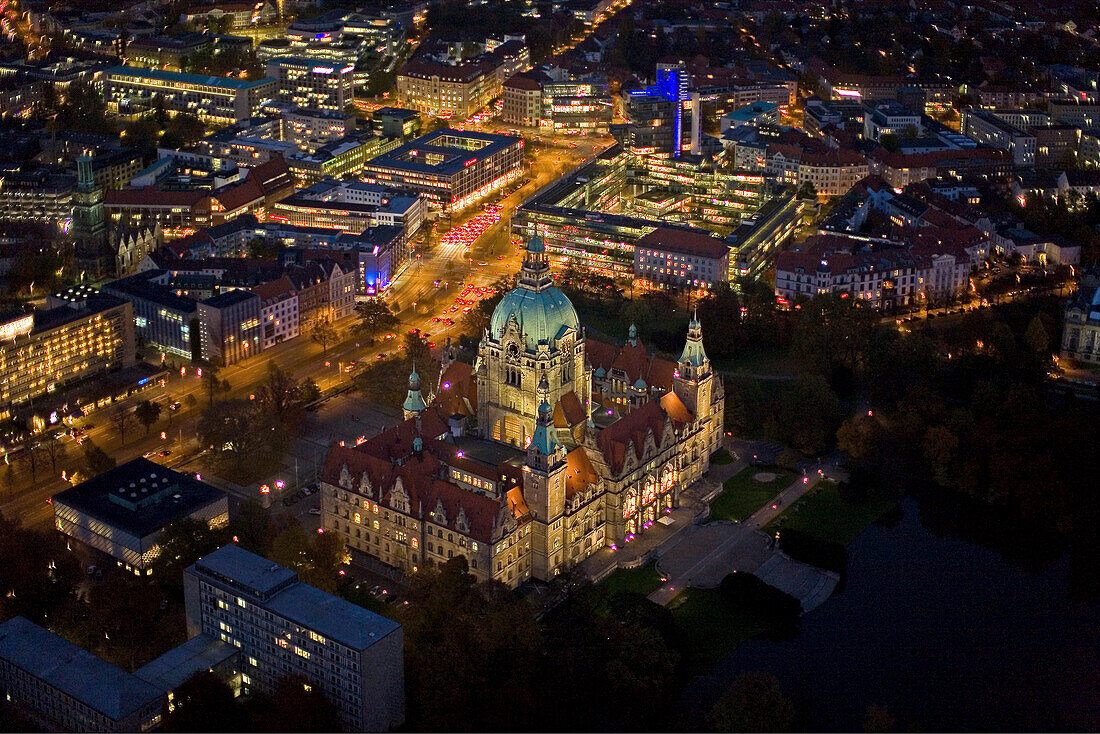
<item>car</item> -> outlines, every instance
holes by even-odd
[[[383,353],[379,353],[376,355],[376,359],[381,359],[385,358],[385,354]]]
[[[308,514],[312,515],[317,516],[321,515],[321,510],[318,508],[311,508],[308,512]]]
[[[409,330],[409,334],[411,334],[415,335],[419,333],[419,328],[414,327]]]
[[[161,457],[165,457],[169,456],[172,452],[168,449],[165,449],[158,452],[158,456]]]
[[[437,345],[433,342],[429,342],[428,344],[429,348],[435,348],[436,346]]]
[[[425,332],[421,334],[421,337],[425,339],[427,339],[432,335],[428,332]]]
[[[53,437],[56,440],[60,440],[67,436],[67,432],[63,431],[58,431],[60,432],[55,433]]]
[[[179,410],[181,406],[181,401],[175,401],[169,404],[169,410],[174,411]]]
[[[295,501],[293,497],[292,496],[288,496],[282,500],[282,503],[286,506],[290,506]]]

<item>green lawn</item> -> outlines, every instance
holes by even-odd
[[[680,631],[685,636],[690,674],[695,675],[706,673],[744,641],[768,629],[770,621],[756,618],[745,610],[731,607],[724,599],[719,589],[704,589],[688,588],[675,597],[668,605]]]
[[[734,460],[732,456],[723,448],[713,453],[710,458],[710,463],[713,465],[726,465],[732,463]]]
[[[762,506],[795,479],[795,474],[784,470],[753,467],[749,466],[726,481],[721,494],[711,502],[711,520],[742,521]],[[777,478],[768,482],[759,482],[754,479],[755,475],[762,472],[774,473]]]
[[[835,482],[822,482],[813,492],[803,497],[768,525],[766,529],[772,531],[784,528],[796,529],[810,534],[820,539],[846,545],[856,537],[869,525],[879,518],[897,502],[897,498],[884,493],[872,494],[866,502],[861,504],[852,504],[842,498]]]
[[[635,569],[618,569],[596,586],[600,590],[608,597],[619,591],[628,591],[647,595],[659,588],[662,582],[654,561]]]

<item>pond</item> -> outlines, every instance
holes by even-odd
[[[1100,605],[1069,598],[1070,562],[1064,555],[1031,571],[1007,562],[999,553],[963,539],[938,537],[922,524],[917,502],[909,497],[901,503],[901,519],[893,527],[871,526],[848,546],[850,558],[845,587],[826,603],[803,618],[799,635],[791,641],[749,640],[718,665],[710,676],[696,680],[685,694],[685,705],[697,711],[706,709],[742,671],[765,671],[774,674],[797,708],[796,730],[860,731],[868,705],[885,705],[901,730],[942,731],[1029,730],[1096,730],[1100,725]]]

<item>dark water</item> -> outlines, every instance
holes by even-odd
[[[907,498],[902,504],[903,519],[890,529],[873,525],[848,547],[850,558],[845,588],[802,620],[800,635],[788,642],[753,640],[744,644],[688,692],[688,706],[702,711],[743,671],[772,672],[799,710],[798,729],[860,731],[868,705],[886,705],[900,728],[920,731],[1097,730],[1100,726],[1100,604],[1069,599],[1069,561],[1065,556],[1031,572],[1010,564],[996,552],[967,541],[937,537],[921,524],[916,501]]]

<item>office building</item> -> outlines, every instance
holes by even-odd
[[[684,151],[697,152],[700,136],[699,94],[688,97],[690,77],[683,63],[663,64],[658,63],[655,83],[643,90],[629,91],[623,95],[623,113],[629,121],[624,143],[634,155],[656,154],[677,157]]]
[[[267,349],[283,341],[297,337],[300,333],[298,295],[293,283],[285,275],[251,289],[260,298],[261,320],[263,331],[263,348]]]
[[[51,174],[45,168],[29,171],[0,171],[0,219],[48,222],[62,224],[72,219],[73,197],[76,190],[76,176],[64,174]]]
[[[1034,166],[1036,162],[1037,143],[1034,135],[1002,119],[990,111],[967,108],[962,111],[961,132],[971,139],[984,146],[1006,150],[1011,154],[1013,163],[1017,166]]]
[[[135,345],[132,309],[129,303],[109,295],[96,293],[68,304],[30,313],[10,312],[0,317],[0,417],[10,417],[12,406],[27,402],[70,385],[134,365]]]
[[[523,170],[523,140],[515,137],[445,128],[416,139],[366,163],[363,169],[364,178],[369,182],[397,189],[421,192],[432,206],[449,213],[461,210],[476,203],[520,176]]]
[[[330,180],[324,180],[274,204],[269,218],[274,221],[301,226],[338,229],[358,233],[375,226],[384,225],[401,227],[407,239],[417,232],[425,219],[427,207],[425,198],[416,192],[394,190],[371,184]]]
[[[729,246],[721,240],[692,230],[672,229],[660,227],[640,238],[634,248],[634,277],[661,287],[681,288],[691,290],[712,288],[716,283],[727,281],[729,276]]]
[[[404,656],[401,625],[300,581],[295,572],[230,544],[197,561],[183,572],[188,636],[210,635],[238,648],[242,657],[241,680],[247,689],[270,694],[281,679],[294,673],[308,679],[335,705],[347,731],[388,731],[404,721]]]
[[[863,103],[864,113],[864,119],[863,138],[869,140],[879,141],[882,135],[891,135],[898,138],[908,135],[915,138],[920,134],[922,117],[921,113],[910,110],[898,102],[891,100],[873,100]]]
[[[221,125],[237,123],[256,115],[262,105],[276,98],[279,84],[277,80],[266,78],[253,81],[116,65],[104,71],[104,96],[111,113],[126,115],[151,107],[155,99],[161,99],[169,112],[194,114],[205,122]]]
[[[102,288],[102,292],[113,295],[128,302],[132,309],[132,323],[137,336],[143,343],[164,353],[190,359],[202,359],[203,353],[199,333],[195,299],[180,295],[168,287],[170,277],[167,271],[152,270],[142,272],[107,283]]]
[[[311,153],[303,153],[293,154],[286,159],[299,188],[309,186],[326,178],[343,178],[360,173],[365,163],[396,147],[398,141],[379,137],[367,133],[361,136],[355,134],[326,142]]]
[[[119,566],[136,575],[152,575],[151,565],[160,554],[159,539],[164,527],[184,517],[199,520],[215,530],[229,523],[228,499],[224,492],[189,475],[174,471],[143,458],[137,458],[53,496],[55,525],[62,534],[114,559]]]
[[[384,107],[373,111],[372,120],[375,132],[385,137],[407,139],[419,135],[421,128],[421,122],[420,115],[414,110],[392,107]]]
[[[22,617],[15,617],[0,624],[0,690],[7,701],[45,731],[106,732],[147,732],[160,725],[166,698],[165,692],[153,684],[123,670]]]
[[[297,107],[286,111],[282,118],[282,140],[294,144],[301,152],[314,153],[321,147],[333,141],[351,136],[356,130],[355,118],[339,110],[323,110]]]
[[[197,33],[189,33],[179,37],[154,36],[135,39],[126,44],[124,61],[129,66],[178,72],[182,72],[190,59],[197,55],[213,53],[215,40],[213,35]]]
[[[272,58],[267,63],[267,77],[277,80],[279,100],[301,107],[326,111],[343,112],[346,106],[352,102],[354,91],[354,64],[339,62],[334,59],[315,59],[293,56]]]
[[[198,302],[197,306],[203,357],[216,365],[229,366],[258,353],[263,349],[263,329],[261,324],[260,296],[250,291],[236,288]]]

